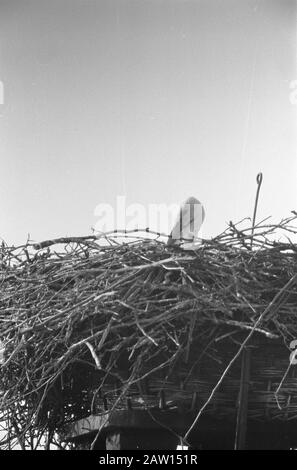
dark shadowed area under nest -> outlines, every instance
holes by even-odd
[[[26,439],[27,434],[59,431],[65,424],[90,414],[128,407],[150,409],[159,405],[159,401],[165,397],[167,407],[187,407],[196,400],[197,411],[207,403],[203,412],[228,417],[233,416],[238,389],[240,365],[236,359],[245,345],[256,349],[253,357],[249,415],[255,419],[297,419],[297,382],[294,365],[290,364],[291,342],[297,338],[297,245],[287,239],[283,243],[275,240],[282,233],[293,239],[297,234],[296,214],[277,225],[270,225],[264,222],[256,227],[251,248],[252,230],[231,224],[225,232],[212,240],[204,240],[195,251],[185,251],[177,247],[167,247],[157,234],[153,239],[146,239],[139,231],[133,234],[117,233],[99,236],[75,237],[10,248],[4,242],[1,247],[0,294],[0,337],[3,355],[0,371],[0,403],[3,427],[9,422],[10,435],[4,439]],[[217,385],[215,392],[210,400],[210,394]]]

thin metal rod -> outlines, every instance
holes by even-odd
[[[250,355],[251,353],[249,348],[244,348],[242,353],[241,372],[239,399],[236,427],[235,443],[234,448],[236,450],[241,450],[245,449],[246,445],[247,424],[248,404],[249,379],[250,373]],[[253,238],[256,220],[257,210],[260,190],[263,178],[263,174],[259,172],[256,178],[257,185],[257,189],[254,207],[253,218],[252,222],[251,243],[251,248],[253,244]]]
[[[257,176],[256,179],[257,185],[257,189],[255,201],[253,217],[252,223],[251,242],[251,248],[253,244],[253,239],[255,224],[257,212],[258,202],[260,190],[263,179],[263,175],[260,171]]]

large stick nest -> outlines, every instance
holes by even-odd
[[[29,243],[21,247],[10,247],[3,243],[1,250],[0,342],[2,349],[2,363],[0,371],[0,405],[4,423],[9,419],[12,436],[38,429],[56,430],[65,423],[91,413],[95,396],[100,396],[100,389],[111,377],[118,385],[117,401],[122,400],[134,384],[158,371],[166,377],[180,366],[180,358],[188,357],[196,347],[206,344],[209,339],[234,332],[277,340],[289,346],[291,340],[297,338],[297,289],[295,280],[297,271],[297,246],[287,238],[281,242],[276,240],[282,232],[293,239],[297,232],[295,214],[277,225],[259,224],[255,231],[251,248],[252,228],[241,229],[231,223],[225,232],[212,240],[204,240],[194,251],[185,251],[178,247],[169,247],[157,236],[153,239],[121,234],[54,240],[35,245]],[[190,361],[188,368],[190,374],[192,365]]]

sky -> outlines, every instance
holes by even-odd
[[[226,228],[226,223],[252,215],[256,188],[256,174],[261,171],[263,179],[259,202],[258,219],[270,216],[277,220],[297,209],[297,139],[297,107],[290,98],[290,84],[297,79],[296,0],[4,0],[0,0],[0,78],[4,91],[4,99],[0,107],[0,237],[10,244],[24,243],[28,236],[35,241],[62,236],[87,235],[95,225],[98,229],[98,204],[110,204],[115,210],[118,196],[125,197],[126,205],[138,204],[146,208],[151,204],[179,204],[191,195],[198,198],[206,208],[203,237],[213,237]],[[161,230],[171,229],[163,224]]]

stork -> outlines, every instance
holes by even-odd
[[[203,205],[194,197],[189,197],[184,203],[181,208],[179,214],[167,241],[167,246],[182,246],[185,250],[191,245],[192,247],[196,239],[205,217],[205,213]]]

